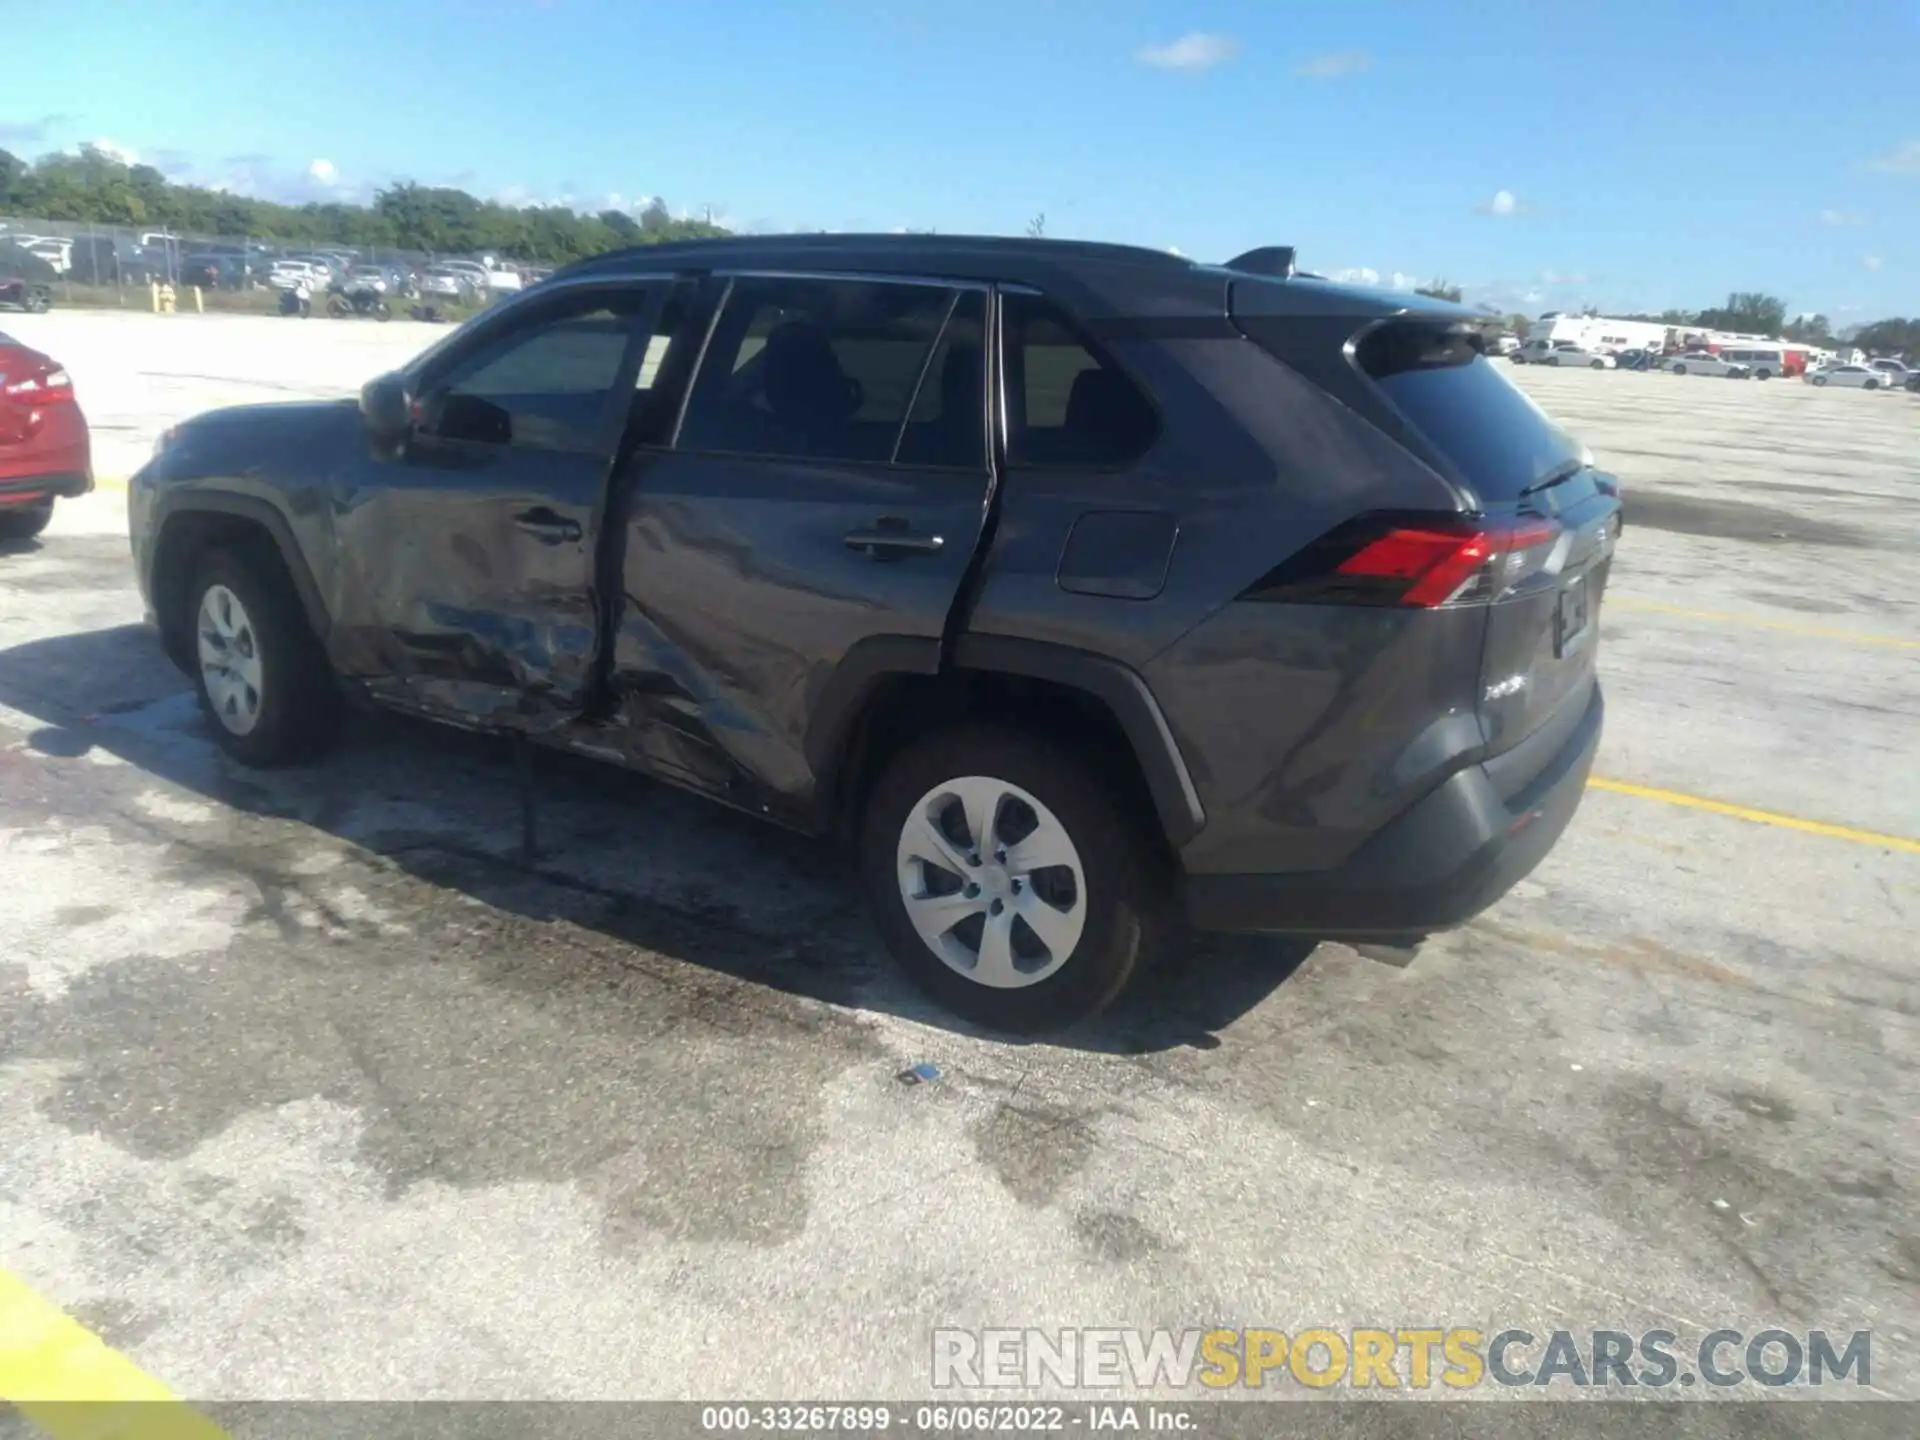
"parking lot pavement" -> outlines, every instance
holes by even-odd
[[[1920,1398],[1920,1001],[1911,936],[1920,905],[1920,760],[1911,738],[1920,703],[1920,407],[1891,398],[1649,375],[1520,373],[1624,477],[1629,520],[1601,628],[1610,709],[1599,773],[1609,781],[1746,807],[1755,819],[1599,788],[1543,867],[1483,918],[1397,967],[1340,947],[1182,937],[1141,992],[1081,1034],[1018,1045],[956,1029],[893,978],[835,856],[614,771],[542,760],[541,858],[520,861],[512,766],[491,742],[370,719],[323,765],[263,776],[220,759],[175,672],[139,628],[117,495],[64,505],[43,541],[0,556],[0,856],[10,900],[0,976],[0,1264],[187,1397],[925,1397],[932,1326],[1389,1326],[1873,1331],[1873,1387]],[[84,393],[123,383],[70,357]],[[939,1078],[911,1087],[896,1077],[923,1061]]]

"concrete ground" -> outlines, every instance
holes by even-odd
[[[0,1265],[190,1398],[927,1397],[933,1326],[1397,1327],[1873,1330],[1873,1388],[1920,1398],[1920,986],[1912,942],[1920,864],[1920,820],[1920,399],[1679,376],[1518,370],[1515,377],[1623,477],[1629,518],[1601,628],[1610,710],[1597,787],[1547,863],[1487,915],[1398,968],[1340,946],[1182,937],[1148,985],[1084,1034],[1020,1045],[956,1029],[895,980],[835,856],[615,771],[555,764],[538,865],[516,864],[513,773],[496,745],[394,721],[363,722],[339,754],[304,771],[251,775],[219,758],[178,675],[139,629],[118,488],[61,507],[47,536],[0,558]],[[3,325],[67,360],[100,434],[102,473],[126,473],[169,420],[219,401],[345,392],[436,334],[405,323],[50,315]],[[940,1078],[910,1087],[896,1077],[922,1061]]]

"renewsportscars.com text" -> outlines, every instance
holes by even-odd
[[[1290,1334],[1268,1328],[1154,1331],[1114,1329],[937,1329],[932,1336],[932,1383],[937,1390],[1062,1387],[1074,1390],[1257,1389],[1294,1385],[1313,1388],[1473,1390],[1488,1385],[1546,1388],[1633,1388],[1871,1385],[1871,1332],[1715,1330],[1690,1343],[1671,1331],[1551,1331],[1418,1328],[1308,1328]]]

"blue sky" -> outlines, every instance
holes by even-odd
[[[0,103],[0,144],[25,154],[107,140],[183,178],[284,198],[366,193],[398,177],[453,184],[502,199],[631,204],[653,194],[746,227],[1015,232],[1044,212],[1048,234],[1133,241],[1221,259],[1260,243],[1295,243],[1307,268],[1461,282],[1476,297],[1533,311],[1582,304],[1654,309],[1715,303],[1730,289],[1764,289],[1841,321],[1920,312],[1920,0],[1447,0],[1319,5],[1148,0],[701,0],[328,0],[320,5],[169,0],[163,25],[111,26],[87,5],[48,4],[12,33]]]

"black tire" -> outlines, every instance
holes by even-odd
[[[1752,378],[1762,381],[1765,381],[1771,378],[1771,372],[1764,368],[1753,372]]]
[[[341,296],[336,295],[329,298],[326,305],[327,314],[333,318],[343,318],[349,314],[350,306]]]
[[[1597,369],[1606,369],[1604,361],[1600,359],[1595,359],[1590,363],[1590,368]]]
[[[1812,384],[1817,387],[1825,387],[1828,383],[1828,377],[1824,376],[1816,376],[1812,378]]]
[[[28,291],[23,302],[23,308],[26,313],[37,314],[47,313],[50,308],[50,297],[46,292]]]
[[[15,541],[31,539],[41,534],[46,528],[52,517],[54,501],[50,498],[38,502],[0,507],[0,541]]]
[[[1863,384],[1862,388],[1870,391],[1879,389],[1879,382],[1875,379],[1868,379]]]
[[[1685,366],[1681,364],[1675,364],[1672,368],[1672,372],[1676,375],[1685,375],[1687,372]]]
[[[185,622],[192,671],[201,706],[217,742],[233,757],[255,768],[270,768],[310,758],[326,749],[337,736],[342,713],[341,698],[325,653],[313,633],[278,554],[264,541],[231,549],[214,549],[201,557],[188,592]],[[198,659],[198,626],[203,596],[214,585],[224,586],[242,603],[256,640],[261,676],[258,720],[246,734],[237,734],[218,716]]]
[[[1137,821],[1115,799],[1115,785],[1076,754],[1038,735],[997,725],[972,724],[930,734],[909,746],[888,765],[867,797],[861,824],[860,868],[876,923],[887,946],[911,979],[942,1006],[967,1020],[992,1029],[1022,1034],[1056,1030],[1097,1013],[1115,998],[1140,969],[1160,912],[1160,880]],[[1064,963],[1050,976],[1021,988],[995,989],[954,970],[923,941],[908,916],[898,877],[897,849],[904,824],[921,798],[943,783],[967,776],[986,776],[1018,787],[1053,812],[1079,853],[1085,882],[1086,919],[1078,940]]]

